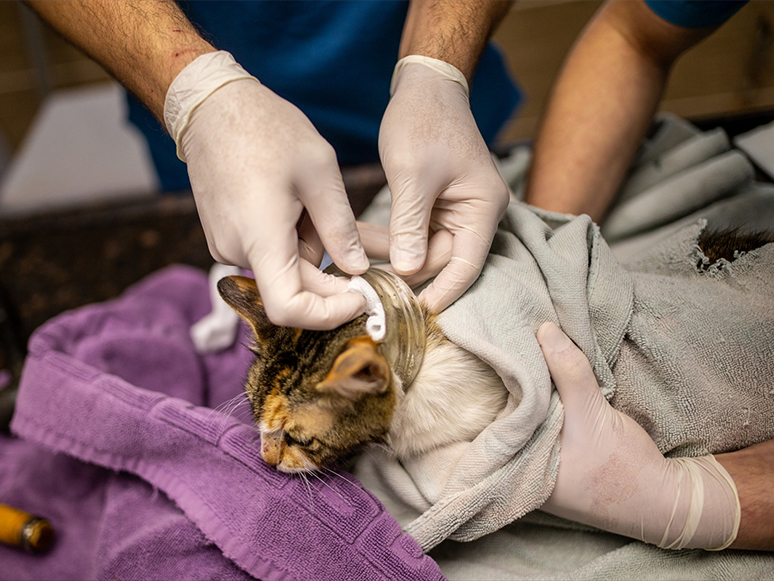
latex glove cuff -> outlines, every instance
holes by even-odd
[[[655,542],[659,547],[667,549],[681,549],[687,547],[699,547],[714,551],[723,550],[732,544],[737,536],[741,518],[741,508],[736,486],[732,478],[721,464],[712,455],[696,458],[675,458],[667,460],[678,467],[677,494],[669,521],[660,542]],[[681,532],[675,538],[672,529],[676,514],[684,511],[687,502],[687,512]]]
[[[425,66],[435,71],[445,78],[459,84],[465,90],[465,94],[469,96],[469,85],[463,73],[458,69],[452,65],[444,61],[430,57],[418,55],[410,55],[401,59],[397,62],[393,72],[390,88],[391,97],[395,92],[401,73],[408,65],[417,64]]]
[[[217,90],[230,82],[246,79],[258,80],[238,64],[230,53],[223,51],[217,51],[199,56],[182,70],[170,85],[166,95],[164,109],[164,119],[166,127],[177,146],[177,155],[182,161],[186,161],[182,148],[182,137],[189,124],[189,120],[194,110],[208,97]]]

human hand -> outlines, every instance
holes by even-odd
[[[441,311],[462,295],[477,278],[483,266],[498,224],[509,202],[509,190],[496,169],[470,110],[467,81],[459,70],[440,60],[413,55],[399,61],[393,77],[392,96],[381,124],[379,138],[379,151],[392,196],[392,208],[390,226],[390,260],[395,271],[401,275],[411,275],[415,284],[438,274],[437,278],[419,295],[433,312]]]
[[[361,314],[366,304],[361,295],[347,291],[347,281],[322,273],[317,269],[325,248],[339,268],[351,274],[360,274],[368,268],[368,260],[360,242],[334,152],[301,111],[259,83],[236,64],[227,52],[205,54],[186,67],[169,88],[165,109],[165,121],[178,146],[178,155],[186,161],[194,195],[210,251],[217,261],[252,269],[269,319],[277,325],[329,330]]]
[[[602,395],[589,363],[584,355],[556,325],[545,322],[538,331],[537,337],[564,407],[564,423],[560,438],[560,463],[555,487],[549,499],[541,508],[545,512],[667,548],[698,548],[721,549],[731,544],[736,537],[740,520],[740,506],[733,480],[713,457],[665,459],[645,430],[629,417],[613,408]]]

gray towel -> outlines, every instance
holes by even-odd
[[[745,156],[737,151],[730,151],[714,157],[702,163],[682,171],[662,181],[634,197],[622,202],[612,209],[602,229],[607,240],[616,241],[670,222],[677,216],[700,209],[717,200],[738,192],[739,188],[752,182],[754,175],[754,170]]]
[[[605,395],[614,405],[640,422],[667,456],[695,456],[732,450],[774,437],[774,284],[774,244],[728,261],[707,265],[695,242],[708,219],[691,219],[691,212],[739,198],[748,211],[766,212],[774,225],[774,190],[759,188],[750,204],[749,162],[737,152],[706,156],[707,143],[725,142],[715,134],[693,141],[702,152],[686,151],[690,134],[660,154],[688,167],[671,166],[660,181],[640,178],[639,192],[621,202],[621,207],[641,204],[639,213],[619,213],[620,244],[633,243],[636,233],[651,238],[648,246],[631,246],[623,266],[589,218],[544,213],[515,202],[508,209],[480,280],[438,320],[449,338],[494,366],[519,405],[511,404],[474,442],[450,447],[403,465],[377,450],[361,459],[357,473],[404,523],[407,530],[427,551],[446,539],[470,541],[503,528],[539,507],[551,493],[556,476],[562,409],[535,338],[536,329],[547,319],[558,323],[588,356]],[[649,564],[668,576],[674,572],[661,557]],[[674,199],[691,193],[690,199],[663,209],[671,188]],[[651,147],[641,164],[659,159]],[[644,555],[670,554],[648,548],[639,551]],[[669,231],[669,227],[683,220],[690,220]],[[658,225],[660,231],[643,233]],[[551,573],[549,562],[542,573]]]

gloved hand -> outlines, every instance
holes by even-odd
[[[538,331],[537,337],[563,404],[565,416],[560,441],[560,461],[556,484],[551,496],[541,508],[545,512],[667,548],[702,548],[719,550],[731,544],[737,536],[741,511],[734,482],[723,467],[711,456],[696,458],[664,458],[645,430],[629,417],[613,409],[602,395],[590,365],[585,356],[555,324],[545,322]]]
[[[414,282],[439,275],[420,296],[433,312],[441,311],[461,296],[479,275],[499,222],[509,201],[509,190],[496,169],[470,110],[467,81],[458,69],[440,60],[414,55],[401,59],[396,66],[391,87],[392,96],[382,120],[379,136],[379,151],[392,196],[390,228],[390,260],[395,271],[401,275],[414,275]],[[427,257],[428,237],[442,236],[432,245],[435,256]]]
[[[253,270],[268,317],[276,324],[314,329],[332,329],[362,313],[366,303],[361,295],[347,291],[347,281],[323,274],[316,268],[323,254],[323,245],[340,269],[355,275],[368,269],[368,260],[361,244],[333,149],[300,110],[259,83],[235,62],[229,53],[221,52],[203,54],[187,66],[170,85],[165,102],[165,122],[178,147],[178,156],[186,162],[197,207],[212,255],[217,261]]]

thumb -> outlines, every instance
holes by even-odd
[[[537,337],[552,378],[559,393],[567,415],[582,414],[585,418],[594,417],[591,412],[599,409],[607,403],[600,391],[598,383],[586,356],[557,325],[551,322],[546,322],[538,329]]]

